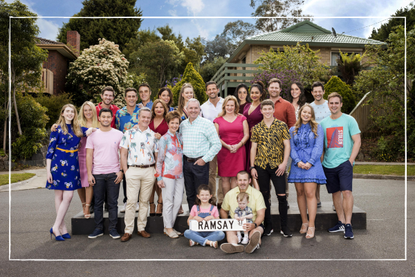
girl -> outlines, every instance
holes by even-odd
[[[306,233],[306,239],[310,239],[314,237],[315,229],[315,220],[317,208],[317,200],[315,195],[317,184],[326,184],[326,178],[322,166],[320,158],[323,152],[324,138],[324,132],[321,126],[316,123],[313,109],[309,104],[305,104],[299,111],[299,118],[294,126],[290,128],[290,138],[292,164],[288,179],[288,182],[295,183],[297,195],[297,200],[302,220],[302,226],[299,233],[303,234]],[[309,215],[309,220],[307,220],[307,208]]]
[[[184,83],[180,91],[178,103],[178,112],[180,113],[182,117],[181,119],[184,120],[188,118],[188,114],[186,108],[189,99],[190,99],[194,97],[194,91],[193,86],[189,83]]]
[[[244,108],[247,104],[247,103],[251,103],[250,102],[248,95],[248,88],[243,82],[236,87],[237,97],[239,105],[239,113],[242,114],[243,114]]]
[[[306,99],[303,85],[299,82],[294,82],[291,86],[291,90],[289,94],[288,95],[288,101],[294,106],[296,115],[296,119],[299,119],[299,109],[306,103]]]
[[[188,220],[188,226],[191,219],[192,220],[196,220],[199,222],[204,221],[202,220],[208,221],[212,219],[219,219],[219,213],[216,207],[211,203],[212,193],[210,187],[207,185],[200,185],[197,192],[197,199],[195,200],[195,204],[192,208]],[[187,230],[184,232],[184,236],[189,239],[189,245],[192,246],[199,244],[204,246],[209,245],[214,248],[218,248],[218,241],[223,240],[225,236],[224,232],[220,231],[208,232],[196,232],[191,230]]]
[[[173,106],[172,108],[171,106],[173,99],[173,95],[171,91],[168,87],[164,87],[160,89],[158,93],[158,99],[162,99],[166,104],[169,112],[174,110]]]

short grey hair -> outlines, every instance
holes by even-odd
[[[198,105],[200,109],[200,104],[199,100],[195,99],[196,98],[192,98],[190,99],[189,99],[186,105],[186,110],[188,107],[189,103],[194,102],[196,102]]]
[[[140,116],[142,111],[146,111],[150,112],[151,115],[151,109],[147,107],[142,107],[144,108],[139,109],[138,114],[138,116]]]

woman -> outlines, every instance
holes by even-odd
[[[252,128],[257,124],[261,122],[263,118],[263,116],[260,110],[260,103],[266,98],[266,94],[262,82],[258,82],[253,84],[250,89],[250,98],[252,99],[252,103],[247,103],[244,109],[243,115],[246,117],[249,129],[249,137],[251,137]],[[250,173],[249,167],[250,169],[250,156],[251,144],[250,139],[246,145],[246,154],[247,158],[246,163],[246,170]],[[256,179],[253,179],[253,183],[255,188],[259,190],[259,186]]]
[[[82,137],[80,142],[79,149],[79,163],[81,183],[82,188],[77,190],[82,204],[84,217],[88,219],[91,217],[90,211],[90,207],[93,195],[93,187],[89,186],[88,179],[86,164],[86,137]],[[97,118],[96,109],[93,103],[89,101],[83,103],[80,109],[78,121],[79,121],[80,126],[88,128],[98,128],[99,124]]]
[[[246,104],[250,102],[248,96],[248,88],[245,84],[241,83],[236,88],[237,96],[239,107],[239,113],[242,114],[243,114],[244,108],[246,105]]]
[[[151,110],[152,114],[152,119],[148,127],[155,133],[155,139],[160,139],[164,135],[165,135],[169,128],[165,120],[165,117],[168,111],[167,105],[165,104],[164,100],[156,99],[154,102]],[[157,186],[157,182],[155,182],[149,201],[150,205],[150,216],[155,216],[153,215],[161,216],[162,212],[163,202],[162,197],[162,193],[161,189]],[[157,192],[158,200],[157,211],[155,211],[154,196],[155,192]]]
[[[181,206],[184,188],[183,167],[183,143],[181,135],[178,131],[180,124],[181,115],[176,111],[167,113],[166,120],[169,128],[166,134],[162,136],[159,142],[159,150],[157,160],[156,170],[157,184],[162,191],[164,196],[163,215],[164,233],[171,238],[177,238],[181,233],[173,229],[174,224],[179,210]]]
[[[60,116],[57,122],[58,126],[57,131],[51,132],[49,145],[46,157],[47,167],[47,181],[46,188],[55,190],[55,206],[57,214],[54,225],[50,230],[51,236],[54,235],[57,241],[63,241],[70,238],[64,220],[67,211],[73,196],[74,190],[81,188],[81,182],[79,170],[78,155],[78,147],[80,142],[80,138],[83,136],[87,129],[81,126],[78,122],[76,108],[71,104],[67,104],[62,107]]]
[[[193,86],[189,83],[184,83],[180,91],[178,103],[178,111],[181,116],[181,119],[184,120],[188,118],[188,114],[186,108],[188,100],[194,97],[194,91]]]
[[[158,99],[160,99],[164,100],[168,108],[168,111],[174,111],[174,108],[170,106],[173,100],[173,95],[171,91],[168,87],[164,87],[160,89],[158,93]]]
[[[291,91],[288,95],[288,101],[294,106],[296,115],[296,119],[299,119],[299,109],[306,103],[306,99],[303,85],[299,82],[294,82],[291,86]]]
[[[217,156],[218,164],[218,175],[222,177],[222,183],[223,195],[225,195],[228,191],[236,186],[236,176],[238,172],[245,169],[246,163],[246,151],[244,145],[249,138],[249,129],[246,117],[238,113],[239,109],[239,105],[237,99],[233,96],[227,96],[224,101],[222,107],[222,111],[214,121],[214,123],[223,146]]]
[[[303,234],[306,233],[306,239],[310,239],[314,237],[315,229],[315,222],[317,207],[317,200],[315,195],[317,184],[326,184],[326,178],[322,166],[320,158],[323,152],[324,140],[324,132],[321,126],[317,124],[313,108],[308,104],[304,104],[299,111],[299,118],[294,126],[290,128],[290,138],[292,164],[288,179],[288,182],[294,182],[297,194],[297,200],[302,220],[302,226],[299,233]],[[309,214],[309,218],[307,221],[307,208]]]

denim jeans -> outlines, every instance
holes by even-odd
[[[185,237],[194,241],[200,244],[201,245],[205,246],[207,240],[212,241],[220,241],[224,239],[226,234],[222,231],[206,232],[196,232],[191,230],[187,230],[183,233]]]
[[[115,229],[118,219],[118,204],[119,190],[120,184],[114,184],[117,177],[116,173],[110,173],[108,174],[98,174],[94,176],[96,182],[93,189],[93,192],[95,200],[94,211],[95,215],[94,216],[96,227],[102,230],[104,229],[103,220],[103,205],[106,194],[109,216],[109,230]]]

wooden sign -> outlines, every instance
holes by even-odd
[[[243,226],[244,223],[246,223],[246,220],[240,221],[233,219],[211,219],[213,220],[199,222],[196,220],[190,220],[189,225],[189,229],[193,231],[200,232],[226,231],[244,231]]]

